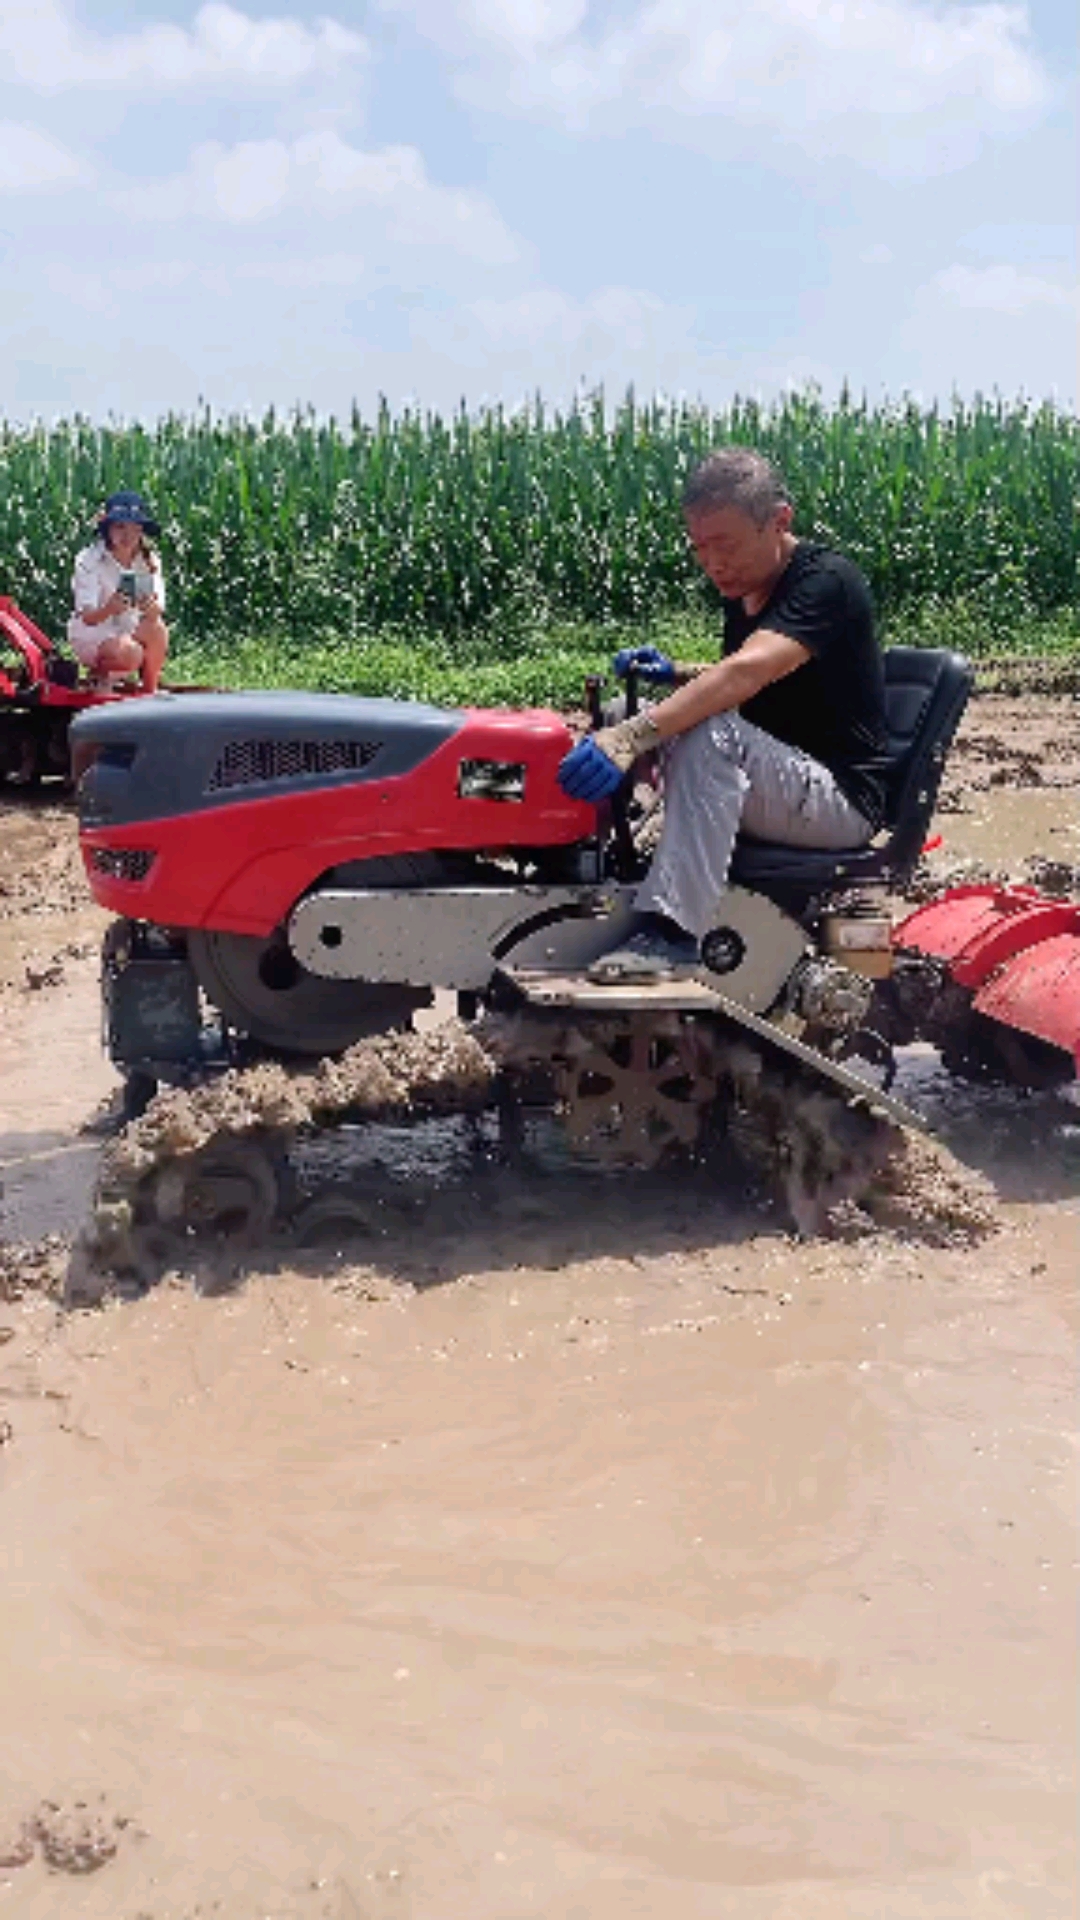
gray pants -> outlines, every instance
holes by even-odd
[[[759,840],[822,850],[842,850],[866,846],[874,831],[824,765],[730,712],[703,722],[662,749],[664,822],[656,854],[634,902],[638,911],[663,913],[699,939],[711,926],[726,882],[737,832]]]

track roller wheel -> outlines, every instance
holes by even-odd
[[[597,1160],[612,1166],[653,1167],[674,1151],[692,1149],[701,1137],[705,1114],[717,1095],[716,1079],[702,1067],[685,1031],[661,1027],[647,1016],[633,1016],[622,1022],[603,1022],[581,1030],[582,1042],[556,1074],[557,1101],[568,1140]]]
[[[282,1171],[264,1145],[250,1139],[212,1142],[198,1152],[171,1160],[150,1176],[149,1189],[140,1194],[139,1212],[147,1244],[154,1243],[163,1253],[169,1236],[180,1246],[208,1242],[236,1252],[253,1245],[270,1230],[278,1211],[282,1193]]]

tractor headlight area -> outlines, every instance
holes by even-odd
[[[151,849],[95,846],[91,852],[91,863],[94,871],[108,878],[129,883],[137,883],[146,879],[157,857],[155,851]]]
[[[459,762],[458,794],[463,800],[472,798],[502,802],[521,802],[525,799],[526,767],[524,763],[501,762],[487,759],[470,759]]]

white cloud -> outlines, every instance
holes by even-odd
[[[518,244],[491,203],[472,190],[442,186],[429,179],[422,156],[412,146],[393,146],[367,152],[352,146],[334,129],[324,129],[287,141],[276,138],[226,145],[209,141],[195,150],[184,173],[156,184],[153,193],[124,191],[113,195],[117,205],[131,217],[143,217],[155,224],[201,218],[244,227],[283,213],[349,218],[349,240],[354,240],[356,225],[365,221],[399,246],[448,250],[495,267],[518,258]]]
[[[10,122],[0,122],[0,193],[17,194],[42,188],[69,186],[86,177],[88,170],[82,161],[60,144],[34,127]]]
[[[442,405],[466,392],[472,405],[493,398],[513,405],[526,403],[539,391],[546,401],[564,404],[601,386],[612,400],[632,386],[640,397],[703,398],[719,404],[738,394],[764,397],[813,383],[834,395],[843,379],[834,366],[795,343],[767,348],[732,344],[702,331],[693,305],[667,300],[640,286],[606,285],[578,296],[547,284],[502,297],[485,295],[449,305],[438,315],[417,306],[409,316],[410,362],[424,370],[427,382],[419,387],[426,404],[432,392]]]
[[[592,28],[584,4],[564,0],[381,0],[385,9],[402,14],[459,61],[457,88],[479,107],[530,111],[581,132],[619,131],[644,124],[673,141],[710,150],[731,141],[731,122],[818,154],[855,156],[878,170],[900,174],[933,172],[973,156],[979,130],[1032,112],[1049,96],[1048,80],[1029,47],[1026,8],[996,3],[943,7],[926,0],[755,0],[642,0],[628,16]]]
[[[271,288],[280,293],[314,297],[323,289],[346,291],[368,288],[372,280],[372,264],[365,256],[343,252],[292,257],[286,254],[223,263],[191,256],[145,261],[112,260],[106,271],[97,266],[74,267],[64,260],[50,260],[41,270],[43,281],[54,298],[69,307],[106,314],[118,302],[134,297],[146,304],[157,299],[172,303],[177,295],[192,301],[227,301],[249,297],[249,289]]]
[[[1040,310],[1075,311],[1080,307],[1080,295],[1075,284],[1029,271],[1006,261],[982,267],[972,267],[958,262],[938,273],[931,285],[952,307],[1018,317]]]
[[[901,352],[906,384],[936,395],[998,391],[1057,398],[1063,405],[1075,405],[1077,318],[1080,305],[1076,288],[1061,269],[1045,265],[1022,267],[1006,260],[977,266],[961,262],[953,263],[913,290],[894,343]]]
[[[537,348],[555,343],[572,351],[607,348],[617,341],[626,354],[640,353],[655,345],[658,338],[669,340],[676,333],[686,334],[690,317],[652,294],[633,289],[611,286],[580,299],[553,288],[537,288],[506,299],[480,298],[462,307],[454,324],[458,334],[471,334],[496,349]],[[446,332],[442,322],[438,333]]]
[[[291,17],[253,17],[220,0],[200,6],[188,28],[161,21],[112,35],[90,32],[78,25],[59,0],[0,0],[0,59],[6,79],[47,94],[77,89],[125,90],[139,84],[160,93],[225,82],[263,88],[285,88],[314,77],[332,75],[343,63],[361,61],[369,51],[364,37],[332,19],[323,17],[310,25]]]
[[[241,281],[271,285],[279,289],[309,292],[321,288],[354,289],[363,287],[371,278],[371,263],[367,256],[343,252],[292,258],[285,256],[268,259],[256,259],[238,264],[234,277]]]
[[[468,380],[470,392],[503,397],[516,404],[538,388],[546,397],[566,401],[576,393],[602,385],[615,394],[634,383],[643,393],[670,392],[704,380],[723,382],[735,374],[725,355],[695,337],[693,312],[636,287],[608,286],[578,297],[551,286],[539,286],[504,297],[486,295],[462,301],[436,313],[418,307],[410,316],[410,332],[415,356],[425,352],[445,371],[456,368],[456,378]]]
[[[460,11],[463,24],[478,36],[502,43],[519,52],[533,52],[556,43],[579,29],[584,23],[588,8],[588,0],[462,0]]]
[[[885,242],[879,242],[871,245],[862,252],[861,259],[864,264],[873,265],[889,265],[893,260],[893,251]]]

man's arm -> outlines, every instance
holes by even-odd
[[[660,739],[674,738],[715,715],[738,708],[772,682],[784,678],[812,658],[810,650],[788,636],[765,628],[752,633],[737,651],[717,663],[697,670],[695,677],[649,711]]]
[[[679,689],[710,670],[717,663],[713,662],[692,662],[677,660],[673,660],[672,664],[674,671],[674,686]]]
[[[596,804],[611,797],[638,758],[654,750],[664,740],[674,738],[707,719],[740,706],[767,685],[790,674],[812,657],[809,649],[784,634],[764,628],[751,635],[736,652],[703,672],[660,704],[579,740],[559,766],[558,782],[572,798]]]

